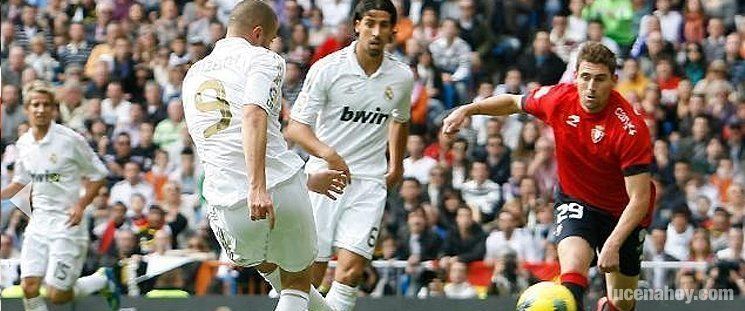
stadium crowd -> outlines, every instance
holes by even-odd
[[[706,270],[645,268],[643,278],[649,288],[730,288],[745,296],[745,247],[743,225],[745,218],[745,2],[733,0],[395,0],[399,13],[395,42],[386,48],[392,55],[409,64],[416,78],[412,99],[411,134],[408,139],[404,181],[389,193],[376,259],[406,261],[405,268],[371,267],[360,290],[369,295],[445,296],[456,298],[516,294],[537,280],[558,274],[556,246],[552,240],[553,190],[557,180],[553,135],[541,122],[523,114],[502,118],[474,117],[454,141],[440,134],[439,126],[450,108],[498,93],[524,94],[537,87],[572,81],[577,49],[584,41],[599,41],[618,54],[618,91],[644,116],[651,132],[654,156],[652,170],[657,192],[653,222],[646,237],[644,256],[647,261],[693,261],[706,263]],[[117,266],[126,292],[135,296],[153,288],[180,288],[192,293],[195,269],[188,265],[137,285],[131,275],[143,275],[149,258],[160,256],[190,256],[204,262],[220,258],[219,247],[202,212],[200,161],[185,128],[180,85],[189,66],[206,55],[225,33],[226,17],[237,0],[103,0],[11,0],[2,2],[2,187],[13,175],[16,139],[28,130],[23,103],[23,86],[36,79],[46,80],[56,87],[59,104],[58,122],[81,132],[109,169],[108,183],[87,210],[91,241],[84,276],[102,266]],[[272,2],[282,26],[271,48],[288,61],[283,91],[285,112],[294,104],[310,64],[350,43],[355,37],[348,19],[352,0],[276,0]],[[209,292],[226,294],[267,292],[254,269],[220,266]],[[27,217],[4,201],[0,221],[0,260],[18,258]],[[0,288],[19,283],[17,270],[2,266]],[[471,269],[487,270],[487,286],[471,285]],[[602,286],[600,275],[591,279],[596,293]]]

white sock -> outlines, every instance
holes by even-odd
[[[279,301],[274,311],[306,311],[308,307],[308,302],[309,298],[308,293],[299,290],[291,289],[286,289],[281,291]]]
[[[327,303],[323,296],[321,295],[315,287],[311,285],[309,293],[309,298],[308,311],[335,311]],[[260,273],[264,278],[278,293],[282,291],[281,285],[281,281],[279,269],[275,269],[275,270],[268,274]]]
[[[76,299],[88,296],[104,288],[108,285],[108,280],[106,276],[100,273],[95,273],[84,277],[79,278],[74,285],[74,295]]]
[[[353,287],[334,281],[326,297],[326,301],[330,307],[337,311],[352,311],[356,303],[357,295],[357,288]]]
[[[32,298],[23,298],[23,302],[24,308],[27,311],[48,311],[47,306],[42,296],[40,294],[39,296]]]

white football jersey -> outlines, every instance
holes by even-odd
[[[410,119],[411,94],[413,86],[413,74],[408,66],[386,55],[378,71],[368,76],[360,66],[355,53],[356,41],[352,44],[320,60],[311,67],[304,82],[302,90],[292,109],[291,118],[299,122],[313,126],[317,137],[337,151],[347,164],[353,177],[370,178],[380,180],[387,171],[386,153],[388,138],[388,126],[391,119],[403,124]],[[314,172],[327,167],[327,163],[322,159],[311,156],[306,165],[306,172]]]
[[[243,38],[231,37],[217,41],[214,49],[209,55],[192,66],[185,77],[182,88],[182,98],[188,130],[196,146],[197,152],[205,173],[204,194],[208,204],[215,206],[230,206],[241,200],[246,199],[249,187],[248,180],[248,170],[245,164],[242,133],[242,109],[244,105],[255,104],[268,113],[266,159],[266,180],[268,189],[291,177],[302,167],[304,161],[297,155],[288,149],[280,129],[279,117],[281,109],[281,86],[284,78],[285,64],[281,57],[268,49],[252,45]]]
[[[37,142],[30,130],[17,140],[18,156],[15,166],[13,181],[24,185],[32,183],[32,198],[33,216],[28,231],[47,235],[64,233],[73,234],[85,234],[85,226],[79,226],[69,229],[65,223],[69,217],[67,213],[79,201],[82,183],[81,179],[85,177],[92,181],[102,180],[107,176],[108,172],[105,166],[80,134],[62,125],[52,123],[45,137]]]

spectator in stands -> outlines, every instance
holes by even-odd
[[[11,84],[14,85],[21,85],[21,74],[27,67],[25,63],[25,53],[23,47],[18,45],[12,45],[9,49],[9,55],[7,59],[2,61],[2,65],[0,67],[2,74],[3,79],[2,80],[3,85]]]
[[[455,262],[469,263],[475,261],[483,259],[485,252],[485,243],[486,236],[479,224],[474,222],[473,213],[471,208],[465,206],[457,207],[456,226],[449,230],[443,244],[443,249],[441,250],[440,267],[445,269]]]
[[[694,228],[689,222],[689,211],[687,207],[683,206],[673,211],[670,223],[667,227],[666,234],[667,238],[664,250],[678,260],[687,260],[689,257],[689,245],[694,233]]]
[[[100,31],[104,40],[100,40],[97,36],[93,41],[98,42],[98,44],[93,47],[86,63],[84,71],[86,76],[91,77],[93,76],[95,68],[102,61],[109,65],[113,59],[114,48],[116,39],[124,36],[123,30],[121,26],[118,22],[110,22],[112,23],[97,24],[97,27],[105,27],[105,31]],[[101,2],[99,6],[106,7],[106,2]],[[96,33],[100,32],[97,28]],[[105,13],[107,9],[103,9]],[[96,15],[100,17],[104,15]]]
[[[127,207],[121,202],[117,202],[111,207],[108,221],[97,226],[93,230],[93,236],[97,242],[96,253],[100,255],[108,254],[112,256],[116,255],[114,245],[116,233],[123,230],[131,230],[131,225],[128,218],[126,216]]]
[[[149,122],[143,122],[139,127],[139,140],[137,144],[132,149],[132,156],[136,157],[137,159],[141,159],[144,171],[149,171],[153,165],[153,161],[155,157],[155,152],[157,148],[153,141],[153,133],[154,131],[153,124]]]
[[[524,80],[535,81],[542,85],[549,85],[556,84],[560,79],[566,65],[555,53],[551,51],[550,37],[548,32],[544,31],[539,31],[534,34],[532,49],[527,50],[517,61],[518,66],[523,75]]]
[[[732,261],[745,260],[745,249],[743,249],[743,228],[734,226],[729,229],[728,234],[728,248],[718,251],[716,254],[717,259],[721,260]]]
[[[510,253],[516,255],[519,262],[535,262],[540,261],[542,256],[541,249],[531,235],[531,234],[522,228],[517,228],[518,222],[513,214],[507,211],[500,211],[497,222],[497,228],[490,233],[485,242],[486,253],[484,260],[487,266],[494,266],[498,260],[503,259],[506,254]]]
[[[705,34],[705,29],[706,15],[703,11],[702,2],[701,0],[686,0],[683,13],[684,17],[683,34],[684,42],[691,43],[700,43],[704,40]]]
[[[404,173],[404,177],[412,177],[417,179],[422,184],[429,184],[429,176],[433,167],[437,165],[437,161],[434,159],[429,157],[425,157],[423,152],[425,146],[424,139],[421,135],[411,134],[407,141],[407,150],[408,156],[403,161]]]
[[[445,297],[457,299],[471,299],[477,297],[476,289],[469,283],[467,278],[468,268],[466,264],[461,262],[454,262],[451,266],[449,272],[449,281],[444,287]]]
[[[473,163],[470,172],[470,179],[463,184],[462,191],[464,200],[470,207],[474,209],[475,215],[474,219],[478,222],[487,222],[493,220],[502,200],[501,189],[499,185],[493,181],[488,179],[489,175],[488,166],[483,162],[477,161]]]
[[[499,185],[500,185],[508,181],[510,174],[510,167],[511,157],[509,148],[504,145],[502,135],[490,135],[486,141],[486,148],[485,162],[489,169],[489,179]]]
[[[177,229],[184,225],[182,230],[186,230],[188,228],[195,228],[197,223],[194,206],[194,200],[187,195],[183,195],[179,183],[172,181],[168,181],[163,187],[164,198],[160,202],[162,207],[166,212],[166,221],[173,224]]]
[[[176,98],[168,103],[167,111],[169,116],[164,120],[157,124],[154,134],[154,143],[163,149],[169,149],[179,139],[181,132],[185,127],[183,108],[181,101]]]
[[[163,199],[163,185],[169,180],[169,176],[174,168],[169,161],[169,155],[164,149],[156,149],[153,165],[149,171],[144,176],[144,180],[150,185],[152,185],[154,194],[154,200],[160,203]]]
[[[730,215],[725,208],[721,207],[716,207],[714,210],[713,215],[709,224],[708,228],[710,235],[712,249],[715,253],[728,247],[728,237],[730,226]]]
[[[702,228],[699,228],[695,230],[689,246],[690,252],[690,257],[686,260],[690,261],[705,262],[710,263],[714,261],[714,255],[712,252],[708,231]]]
[[[704,78],[706,71],[706,61],[704,57],[703,51],[703,47],[698,43],[693,42],[691,43],[685,43],[685,49],[686,57],[683,66],[684,71],[685,75],[694,85]]]
[[[423,210],[417,210],[408,214],[407,224],[407,228],[404,232],[403,236],[399,239],[398,252],[401,258],[405,259],[410,267],[409,269],[416,267],[422,262],[436,259],[441,248],[442,242],[439,236],[432,231],[428,224]]]
[[[502,296],[511,295],[515,295],[522,292],[531,284],[536,282],[536,281],[527,270],[520,268],[520,264],[514,253],[510,252],[505,252],[498,257],[494,262],[492,278],[488,291],[488,295],[497,295]]]
[[[133,194],[139,194],[143,196],[145,200],[145,205],[147,206],[152,202],[154,202],[154,197],[153,186],[141,179],[140,164],[129,160],[124,166],[124,180],[117,183],[111,188],[111,194],[109,200],[109,204],[111,205],[117,202],[129,202]]]
[[[471,77],[471,63],[470,59],[472,49],[466,41],[458,37],[460,31],[457,20],[447,19],[442,21],[439,32],[440,36],[431,43],[428,47],[435,65],[441,72],[441,76],[443,83],[443,101],[446,108],[454,107],[456,101],[465,99],[467,95],[466,83]]]
[[[20,276],[19,265],[9,264],[3,264],[0,268],[0,290],[17,284],[20,280]],[[13,241],[10,236],[0,232],[0,260],[16,260],[20,258],[20,253],[13,245]]]
[[[2,103],[2,109],[0,110],[2,122],[2,139],[3,145],[15,142],[18,137],[17,129],[19,125],[27,119],[21,106],[21,99],[20,90],[18,86],[14,84],[3,84],[2,89],[2,96],[0,100]]]
[[[725,27],[721,19],[717,18],[710,18],[708,21],[707,30],[708,36],[704,40],[703,44],[704,48],[704,54],[707,60],[724,59],[726,38],[725,37]]]
[[[169,176],[169,180],[178,183],[181,189],[180,193],[187,194],[195,194],[197,191],[197,185],[199,177],[197,174],[197,164],[195,161],[195,156],[194,151],[190,146],[182,149],[180,156],[180,162]]]
[[[650,234],[645,242],[644,253],[644,260],[654,262],[659,262],[678,261],[678,259],[665,251],[666,239],[666,230],[662,228],[652,228]],[[650,282],[651,288],[662,288],[666,285],[671,284],[675,276],[675,271],[673,270],[661,268],[654,268],[652,269],[644,270],[645,278]]]

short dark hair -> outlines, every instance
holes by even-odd
[[[616,67],[616,55],[612,51],[602,44],[597,42],[588,42],[583,45],[577,58],[576,66],[575,70],[578,70],[580,65],[581,61],[586,61],[592,63],[605,65],[609,70],[612,75],[615,71]]]
[[[390,21],[393,26],[397,23],[397,11],[394,5],[391,0],[362,0],[357,3],[354,9],[354,14],[353,21],[356,22],[362,20],[368,11],[375,10],[379,10],[384,11],[389,13],[391,17]]]

